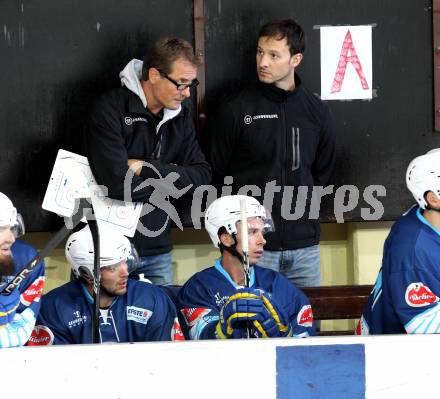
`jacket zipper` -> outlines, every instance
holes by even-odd
[[[155,143],[153,151],[153,159],[157,160],[158,159],[160,158],[162,146],[162,133],[160,133],[160,128],[168,121],[166,120],[167,121],[162,121],[157,125],[156,130]]]
[[[300,145],[299,147],[300,133],[299,128],[296,128],[292,127],[292,158],[293,156],[292,165],[292,171],[299,169],[300,163]]]

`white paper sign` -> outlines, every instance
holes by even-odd
[[[57,156],[45,195],[42,206],[43,209],[53,212],[59,215],[69,217],[73,214],[76,198],[91,198],[94,210],[99,224],[107,224],[129,237],[133,237],[137,226],[142,208],[142,203],[136,203],[114,200],[106,197],[107,192],[105,188],[97,185],[90,168],[86,157],[60,149]]]
[[[368,26],[333,26],[320,28],[321,52],[321,99],[328,100],[372,99],[372,28],[369,24]]]

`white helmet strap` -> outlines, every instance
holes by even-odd
[[[242,264],[244,261],[243,256],[239,253],[237,249],[237,245],[238,243],[236,238],[236,234],[231,234],[232,237],[234,241],[234,244],[230,246],[229,247],[222,244],[221,242],[221,240],[219,245],[220,251],[223,251],[224,250],[228,252],[233,256],[236,257]]]

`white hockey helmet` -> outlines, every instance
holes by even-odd
[[[0,192],[0,227],[4,227],[9,226],[16,238],[23,235],[25,231],[24,223],[21,215],[17,213],[17,211],[12,202],[6,195]]]
[[[100,246],[100,267],[113,266],[125,260],[126,261],[129,273],[136,269],[139,264],[139,259],[135,249],[126,237],[114,229],[104,226],[99,226]],[[93,279],[94,259],[94,249],[92,235],[88,225],[81,230],[70,235],[66,243],[65,250],[66,257],[76,277],[83,277],[87,279]]]
[[[273,231],[273,224],[269,212],[253,197],[241,195],[230,195],[221,197],[212,202],[206,211],[205,216],[205,227],[215,247],[219,247],[220,242],[218,234],[220,228],[224,227],[229,234],[237,234],[237,229],[236,224],[240,219],[240,202],[243,198],[246,202],[246,208],[247,218],[258,217],[264,221],[264,227],[265,231]]]
[[[408,188],[422,209],[426,209],[427,205],[428,205],[425,199],[425,192],[432,191],[440,200],[440,148],[432,150],[425,154],[417,157],[411,161],[407,169],[406,176],[406,182]]]

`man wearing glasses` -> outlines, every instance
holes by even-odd
[[[95,178],[99,184],[107,187],[109,198],[145,203],[134,241],[141,258],[141,266],[137,272],[157,284],[166,285],[172,283],[170,226],[170,218],[165,211],[149,203],[149,199],[154,187],[142,183],[148,179],[163,179],[169,174],[174,172],[179,176],[175,183],[176,188],[182,192],[184,188],[192,187],[186,191],[186,196],[190,195],[197,186],[210,183],[211,174],[210,168],[197,142],[193,120],[188,108],[181,102],[190,97],[191,89],[196,87],[198,83],[196,76],[200,60],[189,43],[179,38],[164,38],[155,42],[142,61],[133,58],[120,73],[122,87],[115,89],[104,95],[97,101],[91,113],[84,139],[85,151]],[[130,177],[125,184],[126,176]]]

